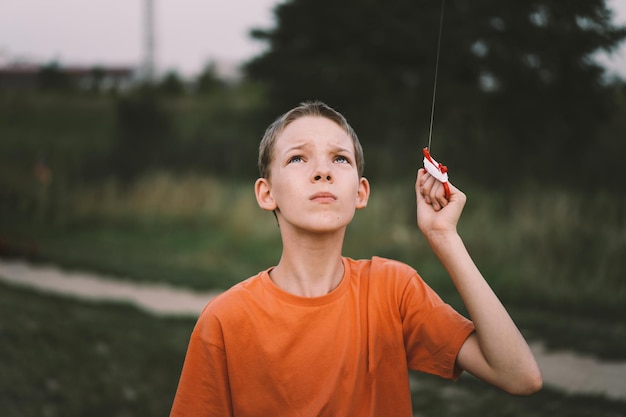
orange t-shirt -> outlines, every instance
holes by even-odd
[[[472,323],[443,302],[412,268],[400,262],[375,257],[370,260],[354,260],[344,257],[344,276],[338,287],[324,296],[311,298],[301,297],[284,292],[271,281],[268,270],[238,284],[209,302],[201,314],[192,334],[170,417],[231,416],[378,416],[413,416],[407,369],[426,372],[450,379],[457,379],[462,371],[455,364],[458,351],[474,328]]]

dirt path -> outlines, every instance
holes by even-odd
[[[219,293],[213,292],[199,293],[158,284],[144,285],[89,273],[81,272],[68,272],[52,266],[33,266],[20,261],[14,261],[0,260],[0,280],[23,286],[33,287],[44,291],[87,300],[126,302],[135,305],[144,310],[157,315],[179,315],[196,317],[208,301]]]
[[[141,285],[87,273],[69,272],[50,266],[33,266],[20,261],[0,260],[0,280],[17,285],[35,288],[39,290],[87,300],[125,302],[133,304],[144,310],[157,315],[176,315],[196,317],[207,302],[219,293],[211,292],[202,293],[183,290],[164,285]],[[545,384],[570,393],[605,395],[612,399],[626,400],[626,362],[608,362],[570,352],[547,351],[541,344],[532,344],[532,349],[542,370]]]

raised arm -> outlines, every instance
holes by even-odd
[[[428,241],[432,249],[448,272],[464,303],[475,326],[476,332],[467,339],[460,351],[457,358],[458,365],[477,377],[512,394],[521,395],[529,395],[539,390],[542,385],[542,376],[531,350],[515,324],[474,263],[457,231],[456,227],[467,197],[450,183],[450,200],[445,200],[443,186],[421,168],[416,184],[418,226]]]

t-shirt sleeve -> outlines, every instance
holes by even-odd
[[[223,346],[219,321],[215,317],[203,312],[191,335],[179,383],[171,410],[170,417],[203,417],[232,416],[232,408],[225,351]]]
[[[403,331],[409,368],[414,370],[436,375],[453,380],[458,379],[463,370],[456,365],[456,359],[459,351],[466,339],[474,330],[473,323],[441,300],[439,296],[416,274],[410,280],[403,294],[401,310],[403,318]]]

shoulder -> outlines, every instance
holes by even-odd
[[[404,276],[413,276],[418,274],[415,269],[407,264],[396,260],[380,257],[374,257],[371,259],[373,271],[381,273]]]
[[[267,272],[263,271],[233,286],[209,301],[199,316],[214,315],[219,316],[228,315],[233,312],[238,310],[242,304],[246,304],[261,294],[263,285],[262,283],[263,277]]]
[[[369,259],[354,260],[350,258],[345,258],[350,268],[352,273],[361,277],[365,276],[370,279],[398,280],[405,282],[419,276],[416,270],[407,264],[396,260],[375,256]]]
[[[432,301],[439,302],[439,297],[425,281],[424,281],[415,268],[403,262],[391,259],[380,257],[372,257],[371,259],[354,261],[356,260],[347,259],[351,266],[352,272],[362,285],[368,285],[370,294],[379,294],[393,297],[399,303],[422,303],[429,299],[428,304]]]
[[[262,276],[268,272],[264,271],[237,284],[230,288],[209,301],[199,315],[196,325],[196,332],[203,335],[222,333],[225,328],[232,326],[232,323],[241,320],[243,315],[249,315],[250,310],[259,304],[259,299],[263,293]]]
[[[420,287],[423,285],[423,281],[415,269],[405,263],[391,259],[379,257],[372,257],[371,259],[355,260],[347,258],[347,261],[350,266],[352,279],[357,280],[360,287],[367,286],[369,295],[381,298],[388,298],[390,297],[398,302],[403,299],[407,288],[416,286]]]

